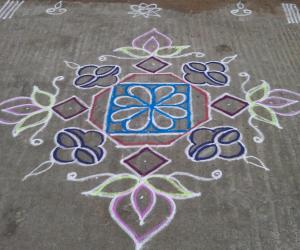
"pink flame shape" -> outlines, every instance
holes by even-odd
[[[138,48],[142,48],[150,52],[152,52],[161,47],[168,47],[172,45],[172,40],[167,36],[160,32],[155,28],[139,36],[132,41],[132,46]]]
[[[144,224],[144,221],[151,212],[155,206],[156,200],[156,196],[154,192],[146,186],[143,184],[141,184],[134,190],[131,196],[131,202],[135,212],[136,212],[139,217],[140,222],[140,226]],[[146,192],[148,195],[148,203],[146,207],[144,209],[140,207],[139,202],[140,195],[142,191],[146,191]]]
[[[9,125],[18,123],[22,118],[36,111],[40,110],[40,108],[34,104],[33,103],[32,99],[29,97],[25,97],[21,96],[19,97],[15,97],[4,101],[0,103],[1,116],[0,119],[0,124]]]
[[[156,225],[149,229],[144,233],[140,233],[138,232],[127,223],[126,223],[122,217],[127,216],[123,214],[120,214],[117,210],[121,203],[127,196],[128,198],[128,194],[124,194],[126,195],[121,195],[116,197],[111,201],[110,208],[110,212],[111,216],[115,221],[123,230],[123,231],[127,233],[134,242],[136,246],[136,249],[141,249],[142,246],[153,237],[170,224],[170,223],[173,219],[176,212],[176,206],[174,202],[170,197],[160,194],[156,194],[156,197],[157,196],[166,202],[168,206],[168,215],[156,224]]]
[[[296,92],[284,89],[275,89],[271,91],[270,90],[270,95],[268,97],[261,101],[259,103],[269,107],[273,109],[276,114],[284,116],[292,116],[296,115],[300,113],[300,94]]]

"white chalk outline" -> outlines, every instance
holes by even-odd
[[[244,4],[243,4],[241,0],[236,4],[237,9],[234,9],[230,11],[231,14],[237,16],[241,17],[246,16],[248,16],[252,14],[252,10],[247,9]]]
[[[55,7],[50,8],[49,7],[46,11],[47,14],[52,15],[61,15],[67,12],[67,9],[65,8],[63,8],[63,1],[61,1],[57,2],[54,6]]]
[[[133,18],[137,17],[142,16],[145,18],[154,17],[162,17],[156,12],[158,12],[162,10],[162,8],[158,8],[157,4],[153,3],[148,4],[144,3],[141,3],[137,5],[130,5],[131,12],[130,10],[128,13],[130,16],[131,14]],[[148,12],[145,12],[146,11]]]

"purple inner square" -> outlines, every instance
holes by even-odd
[[[219,110],[226,114],[230,116],[233,116],[237,114],[250,104],[244,101],[233,96],[227,95],[226,95],[221,98],[213,102],[213,103],[211,106],[218,110]],[[236,104],[237,104],[241,107],[235,108],[231,106],[230,107],[228,106],[223,107],[217,106],[229,100],[233,105]],[[230,109],[235,109],[232,111],[228,110]]]
[[[87,107],[82,104],[76,97],[72,97],[72,98],[66,100],[52,107],[53,111],[55,111],[57,114],[65,119],[69,119],[78,115],[87,110]],[[68,108],[72,108],[74,110],[69,110]],[[65,113],[70,112],[70,114],[67,114]]]
[[[152,150],[148,148],[145,148],[140,151],[134,155],[124,160],[124,164],[125,163],[136,172],[141,176],[145,176],[154,171],[167,162],[168,162],[168,159],[166,159],[152,151]],[[151,158],[157,161],[157,163],[153,163],[151,160],[147,161],[147,156]],[[137,164],[144,164],[145,169],[141,169]]]

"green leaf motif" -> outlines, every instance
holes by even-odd
[[[278,128],[282,128],[279,123],[276,113],[270,108],[262,105],[257,104],[253,104],[251,105],[250,105],[248,110],[252,118],[258,120],[272,125]],[[263,115],[260,113],[264,113]]]
[[[54,95],[48,92],[46,92],[41,90],[36,86],[34,86],[33,91],[31,95],[31,97],[34,103],[38,106],[42,108],[49,108],[55,104],[56,99]]]
[[[251,103],[252,103],[256,102],[261,101],[268,97],[270,92],[270,86],[267,82],[263,81],[262,84],[259,85],[249,90],[248,91],[246,95],[246,100]]]
[[[182,51],[190,47],[189,45],[184,45],[186,46],[177,46],[163,47],[157,50],[156,53],[157,56],[163,58],[171,58],[180,54],[181,54]]]
[[[101,184],[90,191],[84,192],[82,194],[90,196],[96,196],[100,197],[113,198],[119,195],[128,193],[134,189],[139,182],[139,178],[134,175],[128,174],[118,174],[107,179]],[[129,180],[134,181],[134,184],[127,187],[121,191],[108,191],[110,186],[114,185],[118,185],[124,188],[124,185],[122,185],[123,180],[124,181],[131,181]]]
[[[160,193],[169,196],[174,199],[186,199],[196,197],[201,195],[201,193],[196,193],[189,190],[181,184],[179,180],[173,177],[168,176],[164,175],[153,175],[148,177],[145,181],[145,182],[149,187],[153,189],[158,193]],[[155,179],[159,181],[164,187],[162,188],[157,188],[155,184],[151,183],[151,180],[155,180]],[[173,190],[174,188],[174,191],[169,191],[165,190],[167,186],[172,187]]]
[[[120,52],[129,56],[133,58],[145,58],[149,56],[151,54],[145,50],[140,48],[130,47],[120,47],[122,48],[115,49],[114,52]]]
[[[42,110],[31,114],[25,117],[16,124],[14,128],[12,133],[14,137],[18,136],[20,133],[30,128],[31,128],[47,123],[50,119],[52,115],[52,112],[48,110]]]

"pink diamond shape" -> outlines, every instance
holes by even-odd
[[[242,112],[249,104],[245,101],[234,96],[228,94],[224,94],[224,95],[220,97],[211,104],[211,107],[231,118],[233,118]]]
[[[152,173],[160,168],[170,162],[170,160],[164,156],[153,150],[147,147],[146,147],[131,155],[122,161],[122,163],[129,167],[129,168],[133,170],[141,176],[145,176],[151,173]]]
[[[88,108],[81,100],[74,96],[61,102],[52,107],[52,109],[57,115],[65,120],[69,120],[79,115],[87,110]]]
[[[162,60],[155,57],[150,57],[146,59],[135,65],[135,67],[136,67],[143,70],[144,71],[152,73],[156,73],[164,69],[169,66],[170,66],[170,64]]]

